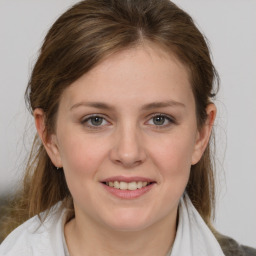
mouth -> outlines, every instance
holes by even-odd
[[[116,197],[123,199],[134,199],[138,198],[152,190],[154,186],[157,182],[147,178],[141,177],[131,177],[115,176],[101,181],[101,183],[106,190]]]
[[[101,182],[105,185],[116,189],[125,190],[129,190],[131,191],[140,189],[148,186],[156,182],[139,181],[126,182],[124,181],[110,181],[108,182]]]

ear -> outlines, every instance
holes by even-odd
[[[193,154],[192,157],[192,162],[191,164],[193,165],[199,162],[208,144],[210,137],[212,129],[216,115],[217,110],[215,105],[212,103],[211,103],[206,107],[207,118],[205,122],[202,127],[198,131],[196,137],[196,141]]]
[[[43,110],[39,108],[36,108],[33,113],[35,124],[39,137],[40,137],[45,149],[53,164],[57,167],[62,167],[62,164],[58,146],[56,134],[47,134],[45,123],[45,115]]]

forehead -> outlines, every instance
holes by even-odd
[[[131,101],[138,104],[145,104],[149,102],[160,101],[167,101],[169,100],[186,102],[193,100],[193,96],[189,79],[189,74],[188,70],[178,59],[175,55],[154,44],[145,44],[120,51],[109,56],[103,60],[96,66],[73,83],[65,90],[62,96],[62,101],[65,100],[67,105],[75,104],[80,101],[86,100],[91,101],[91,100],[115,103],[122,105]]]

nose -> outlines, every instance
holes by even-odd
[[[114,141],[110,152],[110,157],[111,161],[117,164],[121,165],[126,168],[131,168],[139,165],[143,163],[146,159],[146,154],[142,139],[142,136],[140,135],[139,128],[128,126],[124,126],[126,127],[119,127],[119,130],[118,128],[114,137]]]

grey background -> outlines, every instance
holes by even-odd
[[[185,9],[191,15],[210,41],[214,61],[221,78],[221,88],[216,101],[218,109],[218,116],[215,124],[217,151],[217,175],[218,195],[216,219],[215,221],[217,229],[242,243],[256,247],[256,99],[256,28],[256,0],[175,0],[174,2]],[[69,6],[78,1],[66,0],[0,0],[0,118],[0,198],[11,192],[19,186],[22,175],[25,160],[30,150],[30,144],[35,132],[32,120],[25,107],[23,96],[31,69],[36,59],[39,48],[46,32],[55,19]]]

